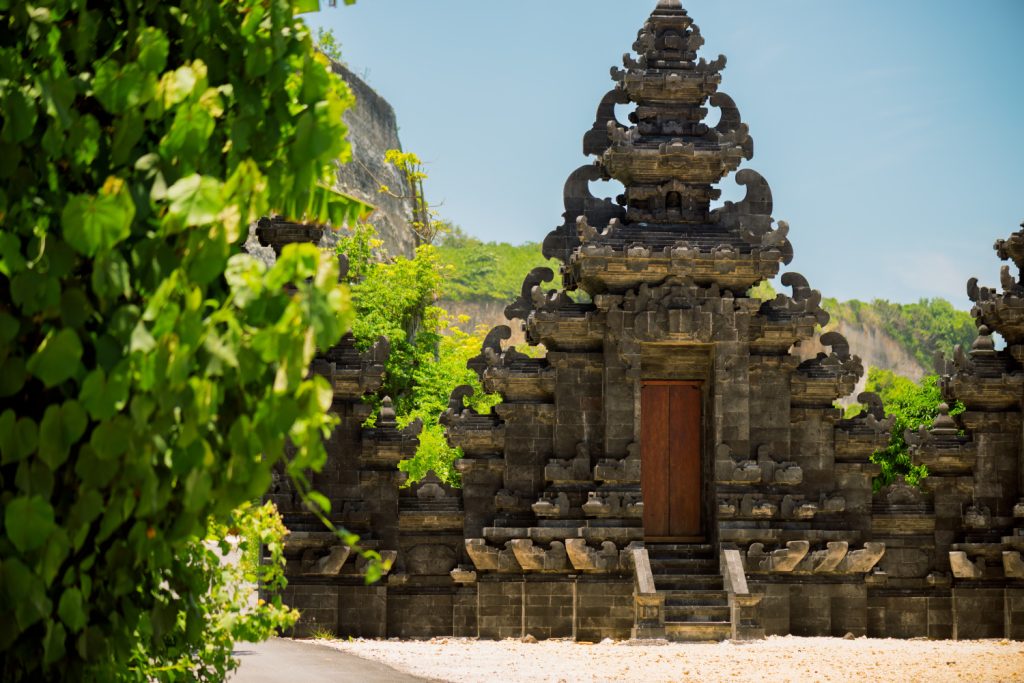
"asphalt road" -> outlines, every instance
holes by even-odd
[[[302,683],[425,683],[426,679],[410,676],[379,663],[344,653],[329,647],[310,642],[302,642],[275,638],[261,643],[237,643],[233,652],[240,661],[240,667],[228,677],[229,683],[279,683],[295,681]]]

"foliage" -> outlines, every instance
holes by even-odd
[[[347,277],[348,282],[359,282],[364,280],[376,263],[380,261],[385,252],[383,248],[383,240],[379,239],[373,226],[365,223],[359,223],[342,233],[337,245],[337,251],[347,257],[349,266]]]
[[[341,225],[366,208],[331,189],[334,160],[347,155],[341,112],[353,101],[344,83],[330,72],[295,12],[316,9],[316,0],[183,0],[179,3],[58,1],[42,6],[0,0],[0,485],[4,530],[0,543],[0,597],[9,616],[0,623],[0,676],[5,680],[161,680],[216,677],[227,656],[227,633],[250,627],[254,638],[288,617],[274,610],[243,618],[230,600],[210,592],[220,579],[200,541],[236,517],[236,507],[263,494],[287,439],[296,447],[287,468],[307,490],[302,473],[323,463],[331,387],[306,372],[313,353],[336,342],[348,322],[347,291],[337,283],[336,263],[310,245],[290,245],[271,269],[239,252],[250,222],[269,213]]]
[[[316,45],[317,49],[332,60],[339,63],[344,64],[342,57],[342,49],[341,44],[336,37],[333,30],[318,27],[316,37]]]
[[[882,466],[882,471],[875,481],[875,489],[891,484],[899,476],[904,476],[908,484],[917,486],[928,474],[926,466],[912,464],[904,436],[905,430],[915,430],[922,426],[930,426],[938,414],[938,405],[943,402],[937,375],[926,376],[919,384],[890,371],[871,367],[868,372],[866,390],[877,393],[881,398],[887,414],[895,418],[891,433],[890,442],[886,449],[875,453],[871,459]],[[958,415],[964,411],[964,406],[958,402],[950,410],[950,415]]]
[[[475,301],[492,299],[508,302],[520,295],[523,279],[528,272],[537,267],[545,266],[552,269],[557,279],[560,265],[556,259],[545,259],[541,253],[540,245],[533,243],[514,245],[506,243],[483,242],[467,235],[457,228],[441,243],[438,250],[441,261],[454,269],[446,283],[445,298],[456,301]],[[550,283],[553,288],[557,283]]]
[[[823,299],[822,306],[832,317],[833,323],[841,321],[878,327],[895,340],[925,368],[932,368],[934,355],[938,351],[950,356],[954,347],[959,344],[968,347],[977,334],[974,320],[969,313],[955,309],[947,300],[937,299],[921,299],[918,303],[900,304],[877,299],[869,303],[853,300],[842,302],[832,299]]]
[[[406,415],[407,420],[422,419],[424,427],[420,435],[420,443],[414,458],[401,464],[400,469],[409,473],[409,481],[416,481],[432,470],[446,483],[458,485],[461,481],[453,466],[454,460],[462,456],[461,450],[448,445],[443,427],[438,423],[438,418],[448,407],[448,400],[453,390],[460,385],[471,385],[475,394],[467,400],[467,405],[480,414],[487,414],[500,400],[500,394],[485,394],[475,372],[467,367],[467,361],[479,354],[487,329],[479,328],[471,335],[452,325],[446,314],[440,320],[444,333],[439,339],[435,358],[422,358],[414,372],[413,397],[414,409]]]
[[[177,658],[154,667],[151,653],[141,647],[132,653],[132,666],[155,677],[177,677],[201,680],[220,680],[236,666],[231,654],[235,642],[254,642],[264,640],[279,630],[293,627],[299,612],[282,605],[277,592],[285,586],[283,540],[286,530],[273,502],[261,506],[244,504],[226,520],[212,522],[205,542],[188,544],[182,566],[167,574],[167,583],[155,609],[172,618],[177,610],[175,596],[180,585],[188,593],[194,593],[191,585],[203,585],[207,589],[193,594],[204,622],[196,628],[202,628],[203,640],[188,650],[177,653]],[[257,585],[263,585],[276,595],[269,604],[256,597]],[[263,563],[244,560],[259,555],[262,547],[266,549],[269,559]]]
[[[456,328],[443,310],[434,305],[451,276],[451,268],[440,261],[437,247],[421,244],[412,259],[387,257],[370,226],[360,226],[338,243],[338,250],[349,255],[375,253],[381,260],[363,262],[359,269],[351,271],[353,305],[357,314],[352,329],[360,348],[368,348],[381,334],[390,340],[391,350],[381,394],[391,397],[401,427],[418,418],[424,423],[415,457],[401,465],[413,482],[433,470],[446,482],[458,484],[458,476],[451,465],[461,454],[448,445],[438,418],[446,409],[451,391],[461,384],[469,384],[477,390],[469,405],[485,414],[497,401],[497,395],[485,395],[476,374],[466,367],[466,361],[479,353],[484,331],[470,335]]]
[[[332,630],[322,626],[317,626],[312,632],[309,637],[313,640],[335,640],[337,636]]]
[[[751,298],[757,299],[763,301],[770,301],[776,299],[777,292],[773,285],[771,280],[764,280],[759,283],[748,290],[747,295]]]
[[[431,244],[449,231],[451,226],[446,222],[438,219],[437,212],[426,202],[423,183],[427,177],[420,159],[416,154],[393,149],[386,152],[385,161],[395,166],[402,174],[406,182],[404,193],[397,193],[383,183],[378,190],[397,198],[412,199],[413,207],[413,215],[409,225],[417,237],[417,244]]]

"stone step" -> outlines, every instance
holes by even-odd
[[[705,622],[665,622],[666,640],[677,642],[716,642],[728,639],[732,636],[731,624],[727,621],[709,621]]]
[[[664,574],[719,574],[719,564],[716,559],[708,558],[674,558],[659,558],[650,560],[651,569],[655,575]]]
[[[701,559],[716,558],[717,554],[714,547],[710,544],[651,544],[649,543],[645,545],[650,559],[679,559],[688,558]]]
[[[727,605],[706,605],[666,606],[664,610],[666,622],[687,622],[730,621],[730,609]]]
[[[665,595],[665,606],[728,606],[728,598],[725,590],[659,590],[658,593]]]
[[[721,590],[723,586],[723,578],[718,574],[659,574],[654,576],[655,585],[658,590]]]

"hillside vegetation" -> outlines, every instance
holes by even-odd
[[[932,368],[935,351],[950,355],[957,344],[968,347],[977,335],[975,323],[970,314],[954,308],[950,302],[940,298],[922,299],[916,303],[902,304],[876,299],[867,304],[858,300],[840,301],[833,298],[825,298],[822,304],[832,317],[834,323],[841,321],[879,329],[900,344],[925,368]]]
[[[560,263],[556,260],[543,258],[540,244],[531,242],[519,245],[505,243],[485,242],[466,235],[457,229],[440,244],[437,251],[441,262],[451,267],[451,273],[443,286],[444,298],[454,302],[498,300],[504,304],[519,296],[524,277],[533,268],[544,266],[551,268],[557,275]]]

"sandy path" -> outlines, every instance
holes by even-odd
[[[914,641],[883,639],[800,638],[788,636],[743,643],[632,645],[624,642],[591,644],[557,641],[532,643],[445,638],[422,641],[339,640],[329,643],[342,651],[384,663],[410,674],[438,680],[465,683],[592,683],[608,681],[636,681],[645,683],[739,681],[807,683],[811,681],[925,681],[932,683],[963,681],[1024,681],[1024,643],[1001,640],[965,641]]]

